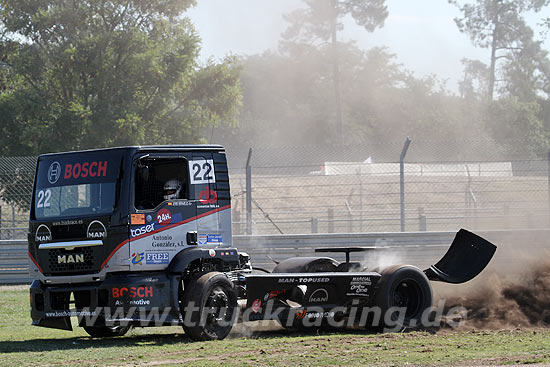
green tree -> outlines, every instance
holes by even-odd
[[[350,16],[362,27],[370,33],[383,25],[388,15],[385,0],[302,0],[307,4],[307,8],[294,11],[285,17],[290,24],[288,28],[283,34],[284,39],[283,48],[292,49],[293,44],[318,46],[329,42],[331,46],[332,69],[331,73],[334,93],[334,99],[336,127],[336,133],[341,144],[343,140],[342,102],[341,85],[341,72],[340,47],[337,35],[339,31],[343,29],[342,19],[346,16]]]
[[[475,46],[490,49],[490,60],[488,74],[487,96],[489,100],[493,100],[495,91],[495,84],[497,80],[497,62],[501,59],[512,61],[525,54],[525,50],[532,45],[532,31],[525,23],[523,15],[526,10],[540,10],[548,0],[477,0],[473,3],[461,5],[458,0],[449,0],[449,3],[456,5],[462,13],[462,17],[454,19],[460,31],[467,34]]]
[[[185,11],[195,4],[195,0],[0,0],[0,20],[4,33],[0,40],[2,88],[0,94],[0,153],[6,155],[36,154],[43,152],[134,144],[179,143],[200,141],[204,126],[235,119],[240,101],[239,66],[232,58],[218,64],[211,62],[201,65],[197,62],[200,39],[189,20],[184,15]]]

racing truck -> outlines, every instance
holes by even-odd
[[[366,269],[350,259],[352,253],[371,250],[367,247],[339,247],[318,249],[325,252],[345,252],[346,261],[340,262],[325,255],[289,258],[276,264],[272,271],[253,268],[250,256],[234,247],[232,241],[230,184],[225,149],[218,145],[173,145],[169,146],[134,146],[39,155],[36,169],[31,204],[28,238],[28,252],[33,280],[30,289],[32,325],[72,331],[71,317],[92,337],[122,336],[132,327],[182,325],[186,335],[195,340],[224,339],[237,321],[274,320],[289,328],[301,328],[333,321],[363,320],[363,327],[378,329],[398,320],[403,328],[414,328],[432,305],[431,281],[463,283],[477,276],[488,264],[496,249],[495,245],[468,231],[461,229],[442,259],[425,270],[409,265],[396,265],[383,269]]]

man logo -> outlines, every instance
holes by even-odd
[[[48,170],[48,180],[50,184],[55,184],[58,180],[61,175],[61,168],[60,163],[56,161],[51,164]]]
[[[312,293],[309,298],[309,303],[318,303],[327,302],[329,297],[328,293],[325,289],[321,288],[319,288]]]
[[[79,263],[84,263],[84,254],[77,254],[75,255],[58,255],[58,264],[62,264]]]
[[[99,220],[94,220],[88,225],[87,232],[87,238],[90,239],[96,239],[103,238],[107,236],[107,232],[105,227],[102,222],[98,221]]]
[[[45,225],[41,224],[38,228],[35,235],[35,242],[44,242],[51,241],[52,237],[50,229]]]

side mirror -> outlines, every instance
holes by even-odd
[[[197,245],[198,237],[197,231],[188,231],[186,235],[186,240],[188,245],[195,246]]]

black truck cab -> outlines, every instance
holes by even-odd
[[[232,245],[230,191],[226,157],[223,147],[214,145],[127,147],[41,155],[38,159],[31,207],[28,239],[32,273],[36,279],[31,288],[33,324],[70,329],[69,316],[78,315],[83,309],[114,306],[149,305],[153,307],[172,306],[172,319],[179,318],[178,288],[184,273],[188,275],[206,265],[214,270],[227,271],[239,268],[239,255]]]

